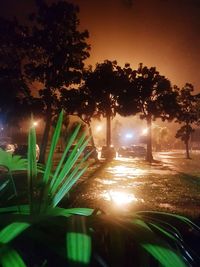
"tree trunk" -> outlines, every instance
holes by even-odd
[[[47,111],[46,117],[45,126],[42,139],[40,149],[40,153],[39,162],[44,164],[45,162],[45,158],[47,146],[48,144],[49,134],[51,126],[51,116],[52,116],[51,112],[51,108],[48,108]]]
[[[187,140],[185,141],[186,151],[186,159],[192,159],[190,158],[189,149],[189,140]]]
[[[152,148],[152,139],[151,126],[152,122],[151,120],[151,116],[148,116],[147,119],[147,126],[148,130],[147,139],[147,150],[146,161],[151,162],[153,161]]]
[[[88,123],[89,131],[89,133],[91,137],[91,144],[94,150],[96,151],[96,149],[93,136],[92,129],[90,123]],[[95,152],[94,154],[95,156],[94,157],[95,161],[98,161],[98,152],[97,155]]]
[[[190,159],[189,148],[189,144],[190,134],[189,127],[189,123],[186,123],[186,138],[185,142],[186,150],[186,159]]]
[[[95,146],[93,135],[92,130],[90,123],[88,123],[89,132],[90,138],[91,136],[91,141],[92,147],[96,147]]]
[[[111,145],[111,117],[109,113],[106,118],[106,124],[107,122],[106,127],[106,145],[109,149]]]

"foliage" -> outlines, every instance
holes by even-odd
[[[189,160],[190,157],[189,152],[189,147],[188,145],[191,134],[193,131],[192,125],[198,121],[198,103],[199,95],[196,95],[192,94],[194,90],[193,86],[192,85],[187,83],[180,91],[178,97],[178,105],[179,105],[177,114],[176,119],[176,121],[183,124],[176,134],[176,138],[179,138],[185,143],[186,147],[186,156]]]
[[[137,90],[139,95],[138,102],[140,113],[141,118],[147,121],[148,134],[147,143],[147,155],[146,159],[151,162],[153,160],[152,151],[151,128],[152,120],[159,118],[163,120],[172,120],[176,116],[177,108],[177,91],[172,88],[169,80],[163,76],[159,74],[155,67],[148,68],[140,64],[136,72],[136,77],[134,81],[134,87],[137,87],[132,89]]]
[[[10,172],[19,171],[23,171],[27,170],[27,160],[22,158],[21,157],[17,155],[13,155],[10,153],[8,153],[0,148],[0,166],[5,168]]]
[[[136,71],[132,69],[129,63],[125,64],[124,68],[120,70],[119,75],[120,77],[121,89],[118,93],[117,102],[117,112],[122,116],[130,116],[135,115],[140,111],[138,103],[139,97],[139,91],[135,83],[136,77]]]
[[[176,91],[173,91],[169,80],[165,77],[159,74],[155,67],[149,68],[140,64],[136,72],[135,85],[139,91],[139,103],[141,115],[141,118],[147,119],[150,115],[152,119],[160,118],[163,120],[173,118],[174,112],[176,109],[176,95],[177,95]]]
[[[44,116],[46,124],[44,131],[40,156],[40,161],[44,162],[49,130],[54,117],[58,115],[61,108],[59,97],[61,89],[69,89],[71,86],[80,82],[82,76],[83,62],[89,55],[89,46],[86,42],[88,35],[88,31],[79,31],[78,28],[79,22],[77,15],[79,11],[78,7],[65,1],[61,1],[48,5],[43,1],[37,1],[37,12],[30,15],[30,29],[26,39],[28,49],[27,54],[27,62],[25,66],[25,71],[27,79],[31,82],[39,82],[40,86],[39,94],[41,102],[43,103],[43,109],[40,110],[40,115]]]
[[[15,200],[18,196],[17,190],[15,184],[13,177],[13,173],[20,171],[22,172],[27,170],[27,161],[26,159],[22,159],[20,156],[14,155],[14,156],[10,153],[3,151],[5,150],[0,149],[0,166],[3,170],[3,172],[6,172],[6,178],[2,180],[0,188],[0,194],[1,198],[6,198],[4,202],[8,200],[15,198]],[[6,195],[5,192],[9,190],[9,186],[11,186],[13,192],[12,195]]]
[[[96,115],[96,104],[92,96],[86,91],[84,86],[80,87],[82,88],[76,89],[66,90],[62,90],[61,101],[63,108],[66,112],[67,114],[74,115],[78,116],[83,122],[89,125],[93,116],[93,119]]]
[[[193,129],[192,128],[189,124],[188,126],[184,125],[185,126],[181,126],[181,128],[177,130],[176,136],[174,137],[179,138],[185,143],[187,143],[188,142],[192,132],[195,130]]]
[[[108,60],[107,60],[102,63],[97,63],[95,68],[94,70],[90,69],[86,72],[84,78],[85,82],[85,86],[84,88],[93,99],[96,103],[97,114],[98,113],[104,117],[106,117],[109,112],[109,116],[114,116],[116,112],[115,109],[115,102],[116,104],[115,94],[117,87],[117,83],[116,79],[117,75],[117,62],[115,61],[112,62]]]
[[[89,110],[89,114],[93,114],[96,117],[105,117],[107,121],[107,136],[106,140],[108,148],[111,144],[111,119],[116,115],[117,109],[117,97],[121,88],[120,77],[119,72],[120,74],[121,69],[118,65],[116,61],[105,60],[103,63],[97,63],[95,69],[89,68],[84,74],[84,85],[81,90],[83,90],[86,97],[85,103],[93,102],[92,109],[93,110]],[[88,114],[88,108],[85,104],[87,110],[86,115]]]
[[[25,29],[20,27],[16,19],[11,21],[5,20],[7,19],[0,18],[0,89],[0,110],[1,122],[4,126],[4,129],[9,123],[15,126],[24,115],[24,103],[27,97],[29,97],[29,91],[23,73],[23,66],[22,62],[24,59],[24,52],[22,44],[23,36]],[[16,118],[16,110],[18,110],[18,118]]]

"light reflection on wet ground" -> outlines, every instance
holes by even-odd
[[[160,153],[155,156],[163,162],[156,162],[152,164],[148,164],[144,160],[138,159],[134,159],[118,158],[109,163],[105,168],[95,175],[94,179],[89,182],[84,193],[82,193],[82,198],[85,202],[85,206],[98,207],[104,210],[110,210],[114,205],[117,209],[131,211],[140,209],[149,210],[153,210],[168,211],[196,217],[200,215],[200,181],[198,178],[183,172],[183,165],[189,171],[187,164],[191,165],[191,174],[196,163],[195,159],[193,162],[184,160],[184,155],[180,153]],[[200,166],[198,170],[200,174]]]

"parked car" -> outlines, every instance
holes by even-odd
[[[101,158],[112,158],[116,157],[116,152],[115,148],[111,146],[112,147],[103,146],[101,150]]]
[[[121,157],[134,157],[134,152],[131,147],[120,147],[118,150],[118,156]]]
[[[99,156],[98,155],[96,147],[94,149],[94,147],[89,145],[90,146],[86,146],[82,153],[83,156],[85,156],[89,153],[91,152],[90,156],[88,157],[92,158],[96,158],[95,159]],[[76,145],[71,145],[71,146],[67,154],[67,157],[69,157],[69,156],[72,152],[74,149]]]
[[[143,146],[133,145],[129,147],[120,147],[118,151],[118,156],[121,157],[145,157],[146,155],[146,150]]]
[[[136,145],[132,145],[131,148],[133,152],[134,157],[145,157],[147,152],[145,147]]]

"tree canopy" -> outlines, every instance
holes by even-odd
[[[24,52],[23,48],[22,43],[24,39],[24,32],[16,20],[9,21],[5,19],[0,18],[0,120],[5,126],[9,123],[16,124],[19,122],[20,118],[24,116],[24,103],[25,99],[29,97],[30,93],[25,78],[23,74],[23,68]],[[16,110],[18,110],[18,118],[16,118]]]
[[[179,95],[177,99],[178,103],[178,110],[176,118],[176,121],[182,124],[182,126],[178,130],[176,134],[176,138],[180,138],[185,144],[186,148],[186,158],[190,159],[189,150],[189,141],[191,134],[194,130],[192,127],[193,124],[198,121],[198,105],[199,95],[195,95],[194,93],[194,89],[192,84],[186,83],[184,87],[179,91]]]
[[[31,26],[26,40],[28,48],[27,61],[25,67],[26,77],[32,82],[36,81],[40,83],[40,87],[39,94],[44,106],[43,114],[45,115],[45,120],[46,124],[42,141],[41,156],[41,161],[43,162],[48,139],[48,135],[53,117],[58,114],[60,106],[60,91],[64,89],[69,89],[74,84],[79,84],[82,76],[82,70],[84,66],[83,62],[89,55],[89,46],[86,42],[88,35],[87,31],[78,31],[79,21],[77,15],[79,11],[78,7],[65,1],[61,1],[48,5],[43,1],[37,1],[37,12],[30,15]]]

